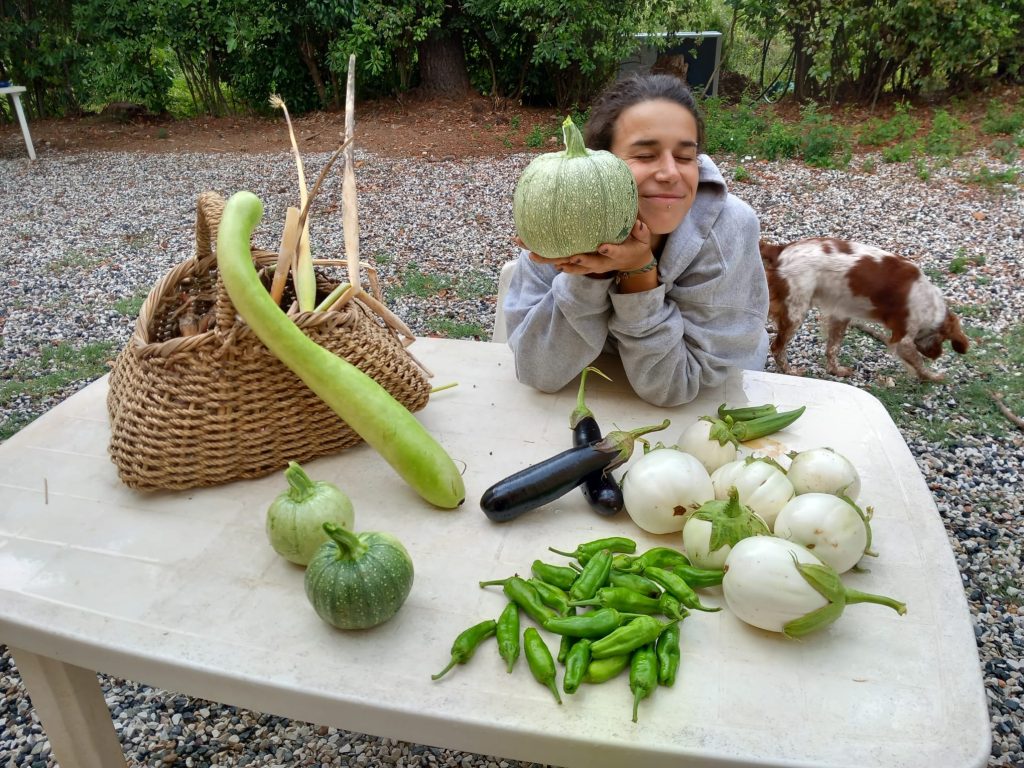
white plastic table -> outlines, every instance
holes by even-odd
[[[12,86],[0,87],[0,94],[8,95],[11,99],[18,119],[28,153],[31,160],[35,160],[36,156],[33,144],[24,112],[20,100],[20,94],[26,91],[26,87],[22,86]]]
[[[581,690],[557,707],[549,691],[533,680],[522,657],[511,675],[491,644],[436,683],[429,676],[446,665],[452,641],[465,627],[497,615],[506,603],[499,589],[478,589],[477,581],[528,573],[532,561],[566,562],[546,551],[609,535],[634,536],[642,547],[679,544],[675,535],[646,536],[624,515],[605,519],[591,512],[578,491],[507,524],[491,523],[477,507],[482,492],[500,478],[567,447],[575,385],[555,395],[541,394],[515,382],[512,357],[504,344],[420,338],[412,349],[435,373],[436,385],[457,381],[459,386],[435,394],[419,417],[455,458],[466,463],[467,501],[457,512],[427,507],[372,450],[363,445],[306,465],[311,476],[340,484],[356,504],[356,529],[391,531],[405,543],[416,565],[414,589],[395,619],[372,630],[343,632],[320,622],[303,595],[303,570],[277,557],[264,538],[264,510],[285,485],[282,475],[194,491],[143,495],[121,485],[107,456],[106,379],[91,384],[0,446],[0,641],[9,645],[61,767],[110,768],[125,762],[94,671],[255,710],[402,740],[564,766],[837,766],[895,768],[984,765],[991,731],[969,612],[948,539],[927,486],[899,432],[876,399],[848,385],[765,373],[743,373],[685,407],[664,410],[644,404],[629,391],[615,365],[606,364],[614,384],[590,377],[588,401],[605,430],[674,421],[663,436],[670,444],[690,421],[726,400],[732,405],[772,402],[783,408],[809,406],[796,425],[753,446],[770,454],[828,444],[848,456],[863,474],[861,501],[874,507],[875,549],[869,572],[843,576],[849,585],[905,600],[910,610],[904,617],[877,605],[853,605],[832,628],[797,642],[744,625],[727,611],[693,614],[682,623],[683,658],[677,683],[642,702],[634,725],[627,676]],[[722,605],[720,590],[707,590],[704,601]]]

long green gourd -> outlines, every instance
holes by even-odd
[[[460,505],[466,496],[463,479],[453,460],[410,412],[373,379],[354,366],[309,339],[273,301],[259,279],[251,260],[250,238],[263,213],[263,205],[257,196],[248,191],[239,191],[230,197],[224,208],[217,239],[217,262],[226,290],[237,311],[267,348],[387,461],[404,480],[424,499],[437,507],[451,509]]]
[[[514,221],[517,233],[527,248],[543,257],[553,259],[595,251],[601,243],[620,243],[625,239],[636,222],[638,210],[638,190],[631,170],[623,160],[608,151],[587,149],[582,135],[570,117],[563,122],[564,151],[545,153],[534,158],[521,174],[514,193],[513,206]]]

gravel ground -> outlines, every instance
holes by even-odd
[[[107,341],[115,351],[127,340],[135,317],[123,300],[141,298],[157,277],[190,253],[197,193],[248,188],[260,195],[268,208],[263,222],[281,222],[296,193],[290,156],[92,154],[55,156],[31,164],[13,154],[0,159],[0,248],[5,264],[0,290],[0,371],[5,381],[24,374],[24,365],[40,359],[38,350],[64,342],[74,347]],[[984,153],[962,158],[923,181],[913,164],[887,165],[875,156],[873,173],[861,172],[863,157],[844,172],[813,170],[791,162],[764,163],[752,157],[721,162],[728,179],[740,162],[753,181],[733,186],[761,215],[766,237],[774,242],[826,234],[862,240],[909,255],[933,275],[942,274],[946,295],[962,312],[969,331],[1001,335],[1024,315],[1020,270],[1024,262],[1024,204],[1019,187],[995,192],[965,180],[983,164],[996,172],[1006,166]],[[386,289],[410,266],[448,279],[440,296],[392,295],[388,303],[417,332],[487,336],[494,310],[494,290],[499,266],[513,255],[511,201],[513,186],[529,155],[461,163],[393,160],[357,153],[363,259],[374,259]],[[1024,440],[1017,430],[1002,439],[972,434],[950,449],[904,427],[904,435],[930,485],[947,528],[971,609],[989,702],[993,742],[990,766],[1024,766],[1021,657],[1024,646],[1024,618],[1020,597],[1024,524],[1019,479]],[[227,707],[112,678],[100,676],[130,766],[318,766],[367,765],[519,766],[519,762],[388,740]],[[0,768],[51,768],[56,764],[8,654],[0,655]],[[905,410],[952,423],[959,421],[957,392],[972,376],[969,356],[938,361],[949,377],[945,384],[927,387]],[[848,347],[856,356],[853,384],[891,386],[906,374],[878,343],[852,332]],[[323,192],[313,230],[317,253],[342,252],[339,184],[332,180]],[[822,344],[815,325],[808,322],[790,349],[790,361],[823,378]],[[50,401],[21,397],[0,405],[0,421],[30,419],[88,382],[77,380]],[[264,223],[256,236],[257,243],[276,250],[277,232]],[[307,172],[316,173],[328,155],[306,156]],[[949,270],[957,259],[966,269]]]

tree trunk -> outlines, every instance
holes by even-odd
[[[809,73],[813,59],[804,48],[804,29],[798,26],[792,33],[794,49],[794,95],[800,101],[805,101],[813,96]]]
[[[459,99],[465,98],[469,94],[470,86],[465,56],[460,37],[443,29],[435,28],[419,46],[419,72],[420,76],[419,91],[424,94]]]
[[[318,96],[322,108],[326,108],[328,103],[327,92],[316,61],[316,52],[313,45],[305,35],[304,35],[299,47],[301,57],[306,65]]]

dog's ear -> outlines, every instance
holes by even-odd
[[[958,317],[950,311],[948,311],[942,327],[942,335],[949,340],[954,351],[960,354],[964,354],[968,351],[969,345],[969,338],[964,334]]]

